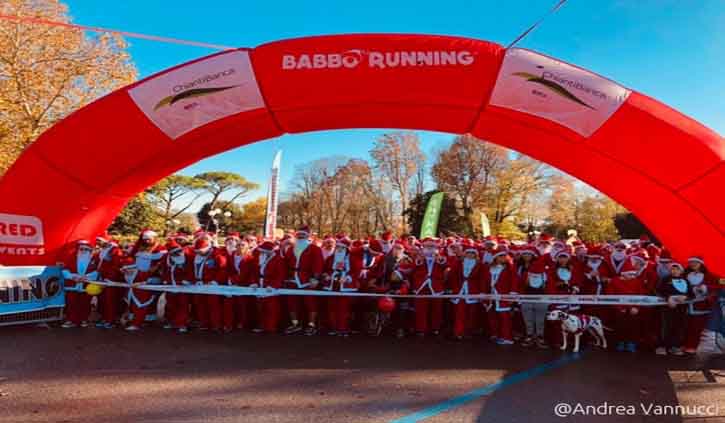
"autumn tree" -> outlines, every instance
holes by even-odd
[[[237,173],[220,171],[212,171],[199,174],[193,177],[204,182],[203,188],[211,195],[210,208],[213,210],[223,194],[237,192],[226,202],[231,203],[247,194],[251,191],[259,188],[258,184],[249,181]]]
[[[401,210],[406,210],[411,191],[411,182],[419,173],[419,169],[425,164],[425,154],[421,151],[419,137],[413,132],[396,132],[384,135],[376,140],[374,147],[370,152],[376,170],[384,176],[399,196]],[[401,213],[403,227],[406,227],[405,215]],[[423,182],[420,177],[417,186],[422,187]]]
[[[125,207],[108,228],[109,232],[114,232],[123,235],[133,236],[138,234],[143,228],[152,228],[157,230],[161,229],[165,224],[158,214],[156,208],[153,203],[149,201],[145,193],[140,193],[129,201]]]
[[[148,198],[156,207],[157,212],[164,222],[168,222],[175,219],[182,214],[186,212],[205,191],[206,185],[206,181],[199,178],[176,174],[168,176],[147,189]],[[179,204],[183,198],[185,202]]]
[[[251,232],[256,233],[263,233],[267,206],[267,199],[264,197],[260,197],[255,200],[247,203],[243,205],[240,215],[232,220],[232,225],[234,230],[243,233],[247,233]]]
[[[115,89],[133,82],[138,75],[130,59],[124,39],[118,35],[85,33],[73,28],[24,23],[18,21],[0,20],[0,176],[4,173],[20,154],[45,130],[72,112]],[[57,21],[66,23],[70,22],[67,6],[57,0],[3,0],[0,4],[0,15],[27,17]]]

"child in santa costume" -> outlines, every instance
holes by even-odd
[[[658,345],[655,352],[659,355],[665,355],[668,353],[676,356],[680,356],[684,355],[682,348],[684,341],[687,318],[687,314],[688,306],[685,301],[690,293],[690,289],[689,284],[684,274],[685,270],[681,264],[676,262],[670,262],[670,270],[667,276],[658,283],[656,294],[666,299],[668,303],[666,307],[658,308],[662,321],[660,334]]]
[[[616,347],[616,351],[623,351],[636,352],[637,348],[637,344],[641,338],[643,321],[641,314],[641,307],[628,305],[626,306],[614,306],[614,313],[613,324],[617,340]],[[620,274],[612,279],[605,289],[605,294],[612,295],[646,295],[647,291],[644,277],[631,258],[624,261],[621,269]]]
[[[253,288],[270,291],[282,287],[286,273],[286,266],[281,256],[275,252],[275,244],[270,241],[265,241],[256,248],[251,260],[251,265],[246,275],[246,285]],[[275,333],[278,329],[280,317],[280,297],[275,295],[262,293],[255,298],[256,316],[257,314],[255,333]]]
[[[412,277],[413,291],[416,295],[443,295],[445,291],[445,275],[448,265],[445,256],[439,254],[437,241],[429,237],[422,240],[422,255],[415,260],[415,269]],[[428,298],[414,298],[415,316],[415,328],[417,335],[421,337],[428,333],[435,335],[439,334],[442,322],[443,303],[442,299]]]
[[[192,273],[189,259],[184,248],[172,240],[166,246],[168,253],[162,269],[162,279],[164,284],[175,287],[191,286],[194,278]],[[177,293],[165,292],[166,302],[166,306],[165,313],[167,321],[165,328],[176,328],[179,333],[188,333],[189,317],[190,295],[186,293]]]
[[[205,285],[216,286],[223,284],[227,281],[227,268],[226,257],[216,248],[212,246],[209,238],[200,238],[195,241],[193,255],[191,258],[194,282],[198,285]],[[201,324],[200,329],[202,330],[211,329],[217,332],[221,332],[223,320],[222,299],[222,295],[212,295],[200,294],[194,296],[195,305],[197,308]]]
[[[358,276],[356,271],[360,271],[361,263],[353,264],[355,258],[351,257],[350,248],[350,241],[347,239],[341,239],[336,242],[334,254],[330,256],[325,260],[323,273],[323,289],[329,291],[343,294],[349,292],[357,292],[358,288]],[[332,335],[349,336],[350,330],[349,323],[351,312],[351,297],[343,296],[328,297],[328,318],[331,328],[327,335]]]
[[[85,293],[85,285],[87,281],[98,280],[98,256],[93,253],[93,249],[88,241],[84,240],[77,241],[74,252],[64,260],[64,265],[63,274],[65,287],[73,289],[65,292],[65,297],[66,301],[65,310],[66,321],[62,325],[63,328],[87,327],[89,314],[91,309],[91,297]]]
[[[455,259],[448,274],[449,280],[449,288],[454,295],[475,295],[480,293],[481,284],[481,280],[483,276],[483,265],[479,259],[478,255],[478,251],[471,243],[464,247],[462,259]],[[462,340],[465,335],[470,335],[474,320],[474,314],[477,307],[478,299],[467,299],[455,298],[450,300],[453,305],[453,332],[455,339]]]
[[[310,231],[308,226],[303,226],[296,231],[294,245],[288,249],[284,257],[290,278],[289,287],[295,289],[307,289],[312,290],[319,289],[319,279],[323,269],[322,251],[319,247],[310,242]],[[285,330],[285,334],[294,334],[303,330],[300,321],[300,313],[303,306],[307,314],[307,326],[304,333],[309,336],[317,334],[318,298],[314,296],[287,296],[291,325]]]
[[[685,278],[688,282],[689,287],[688,292],[688,298],[693,302],[688,305],[687,325],[684,346],[684,352],[688,354],[694,354],[712,308],[713,301],[717,294],[717,286],[715,282],[715,278],[710,274],[705,265],[703,258],[699,256],[693,256],[688,259],[688,265],[685,271]]]
[[[483,272],[481,292],[485,294],[491,294],[500,295],[513,294],[518,292],[518,283],[516,275],[516,271],[506,250],[495,250],[492,255],[492,260],[491,264],[485,267]],[[483,303],[487,313],[490,339],[500,345],[513,345],[512,332],[511,301],[498,300],[485,300]]]
[[[120,270],[120,264],[123,254],[117,243],[111,239],[107,232],[96,237],[96,254],[98,257],[98,280],[103,281],[118,281],[121,279]],[[122,294],[122,288],[117,287],[105,286],[98,298],[100,311],[102,318],[96,323],[96,327],[110,329],[114,327],[120,317],[120,309]]]

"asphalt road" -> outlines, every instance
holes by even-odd
[[[18,327],[0,329],[0,422],[299,422],[328,423],[392,421],[445,403],[477,389],[501,382],[501,387],[467,402],[429,417],[425,422],[699,422],[725,422],[724,363],[719,360],[710,364],[711,371],[699,371],[693,359],[663,358],[644,353],[634,354],[585,351],[558,367],[537,373],[534,369],[563,357],[559,352],[495,346],[481,339],[459,343],[437,339],[343,338],[266,335],[235,333],[223,336],[206,333],[177,334],[153,327],[136,334],[115,330]],[[636,407],[637,415],[556,417],[553,406],[562,402],[594,406],[619,405]],[[640,407],[675,405],[689,406],[692,415],[646,416]],[[698,411],[695,405],[712,407]]]

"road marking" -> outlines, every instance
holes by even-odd
[[[414,423],[437,415],[455,408],[509,386],[535,377],[547,371],[563,366],[581,358],[580,353],[570,353],[556,360],[523,371],[504,378],[498,382],[468,392],[460,396],[456,397],[406,416],[391,421],[391,423]]]

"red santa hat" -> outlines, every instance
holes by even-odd
[[[528,269],[527,272],[529,274],[542,274],[546,273],[546,264],[544,260],[540,259],[534,261]]]
[[[550,235],[546,233],[544,233],[540,235],[538,239],[538,242],[548,243],[552,243],[553,241],[553,237]]]
[[[381,242],[378,240],[374,239],[369,242],[369,246],[370,250],[378,253],[382,253],[383,252],[383,248]]]
[[[590,258],[604,259],[604,254],[600,247],[594,247],[590,249],[589,248],[587,255]]]
[[[400,248],[405,250],[406,248],[406,246],[404,242],[400,240],[395,240],[392,245],[392,248]]]
[[[145,240],[152,239],[156,239],[158,235],[156,232],[148,228],[145,229],[140,232],[140,239]]]
[[[494,250],[492,253],[492,259],[494,259],[500,256],[506,256],[509,254],[507,249],[503,248],[501,248]]]
[[[658,258],[657,259],[658,262],[667,262],[672,260],[672,256],[670,251],[668,249],[664,248],[663,248]]]
[[[391,231],[386,231],[382,233],[380,238],[384,241],[390,241],[393,239],[393,235]]]
[[[261,252],[273,252],[275,248],[275,244],[271,241],[267,240],[269,241],[265,241],[258,246],[257,249]]]
[[[241,240],[239,232],[232,232],[227,234],[226,239],[234,239],[238,241]]]
[[[341,247],[349,250],[351,246],[351,242],[349,238],[343,238],[336,241],[335,247]],[[356,239],[354,246],[358,247],[357,246],[361,247],[362,245],[361,241],[357,240]]]
[[[310,233],[310,229],[308,225],[302,225],[304,226],[300,226],[296,231],[296,236],[309,236],[311,232]]]
[[[533,245],[529,244],[526,244],[519,247],[518,251],[519,255],[523,255],[526,254],[531,255],[536,257],[539,255],[538,251]]]
[[[172,240],[171,240],[167,242],[165,246],[169,254],[174,254],[183,251],[183,249],[176,241]]]
[[[204,253],[210,249],[211,247],[211,243],[208,239],[204,238],[200,238],[196,240],[194,244],[194,248],[195,252]]]
[[[693,262],[699,263],[704,266],[705,264],[705,262],[702,256],[700,255],[695,255],[688,258],[688,263]]]
[[[670,263],[670,267],[676,267],[683,271],[685,270],[684,266],[682,264],[673,261],[673,262]]]
[[[626,250],[628,247],[628,246],[624,241],[620,240],[614,244],[614,248],[617,249],[622,249]]]
[[[554,258],[557,259],[562,256],[565,256],[569,258],[572,256],[571,250],[569,246],[565,245],[564,246],[561,250],[557,251]]]
[[[494,247],[497,245],[497,241],[495,240],[493,236],[490,235],[485,237],[483,242],[484,246],[488,246],[487,245]]]
[[[110,234],[106,231],[105,231],[97,236],[96,237],[96,241],[100,241],[104,242],[109,243],[112,241]]]
[[[438,247],[438,241],[435,239],[431,237],[426,237],[421,242],[424,248],[427,247]]]

